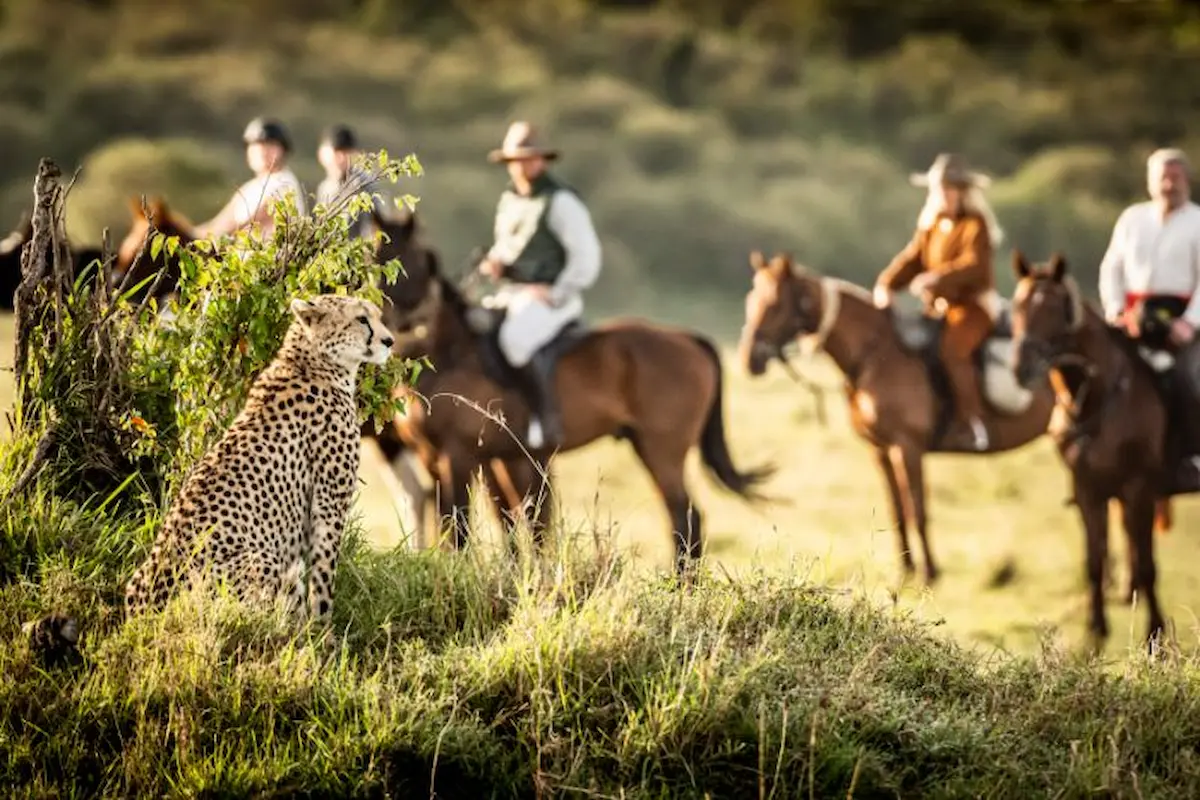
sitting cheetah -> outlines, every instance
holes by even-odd
[[[163,606],[177,585],[193,586],[202,570],[228,582],[239,600],[272,600],[284,593],[303,617],[305,585],[302,575],[306,557],[308,561],[307,610],[319,620],[330,612],[341,536],[356,484],[360,453],[360,428],[355,397],[356,375],[362,362],[382,364],[390,357],[393,338],[381,321],[381,309],[364,299],[322,294],[311,301],[294,300],[290,308],[295,317],[275,358],[254,381],[246,405],[218,443],[202,459],[187,478],[163,524],[149,556],[131,578],[126,590],[126,615]]]

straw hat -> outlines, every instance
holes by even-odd
[[[964,157],[956,153],[943,153],[938,155],[927,172],[923,173],[914,173],[910,175],[910,182],[915,186],[926,187],[943,183],[963,187],[971,186],[986,187],[992,182],[986,175],[970,170]]]
[[[488,160],[493,163],[498,163],[537,157],[542,157],[548,160],[553,160],[559,157],[558,150],[542,146],[539,142],[538,131],[532,124],[526,121],[516,121],[510,125],[500,148],[491,151],[488,155]]]

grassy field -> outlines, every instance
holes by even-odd
[[[868,448],[850,430],[835,368],[822,356],[803,369],[827,388],[828,428],[818,425],[808,393],[776,368],[757,381],[746,377],[726,351],[727,423],[734,458],[740,466],[771,459],[781,467],[766,490],[791,498],[791,505],[751,507],[710,481],[693,458],[689,468],[694,499],[707,516],[709,556],[734,574],[762,567],[794,573],[815,582],[863,593],[886,604],[898,574],[897,544],[883,485]],[[1081,641],[1086,618],[1082,529],[1075,509],[1062,506],[1069,490],[1067,475],[1047,438],[1020,451],[995,457],[939,456],[928,459],[932,546],[945,572],[932,592],[914,581],[900,593],[900,603],[925,620],[943,622],[937,630],[964,643],[1022,653],[1035,652],[1048,625],[1069,645]],[[626,444],[604,441],[558,458],[560,513],[566,530],[588,530],[597,525],[639,563],[667,567],[670,553],[666,518],[647,476]],[[1180,645],[1190,651],[1200,644],[1194,613],[1200,606],[1200,575],[1193,566],[1200,555],[1195,502],[1187,498],[1177,504],[1176,529],[1157,540],[1160,598],[1176,626]],[[378,544],[387,545],[403,536],[374,472],[379,462],[365,461],[364,522]],[[1145,629],[1144,610],[1110,606],[1111,655],[1138,645]],[[1124,540],[1114,506],[1112,541],[1114,560],[1123,571]],[[1015,567],[1012,581],[1001,587],[990,588],[998,571]],[[920,547],[913,532],[910,546]]]
[[[788,505],[751,506],[726,492],[702,473],[694,454],[688,471],[695,500],[706,515],[709,556],[732,574],[762,567],[791,572],[814,582],[862,592],[875,601],[888,603],[897,575],[897,545],[881,481],[867,447],[850,432],[835,370],[822,355],[801,368],[827,388],[828,428],[819,426],[809,394],[776,368],[757,381],[744,376],[729,350],[725,351],[728,437],[739,466],[771,460],[780,468],[767,491],[790,498]],[[945,574],[932,592],[915,582],[900,592],[900,603],[924,619],[942,623],[936,629],[964,643],[1022,653],[1034,652],[1049,625],[1069,644],[1080,640],[1086,617],[1082,532],[1074,509],[1062,507],[1068,490],[1066,474],[1046,438],[1018,452],[995,457],[943,456],[929,458],[932,542]],[[626,444],[605,440],[558,458],[559,513],[564,530],[589,535],[596,529],[636,565],[666,568],[671,553],[665,517],[648,477]],[[1157,540],[1161,597],[1175,625],[1180,646],[1193,651],[1200,642],[1194,611],[1200,607],[1200,576],[1192,566],[1200,557],[1200,542],[1193,532],[1199,520],[1193,501],[1178,502],[1176,529]],[[365,443],[358,510],[372,544],[382,549],[408,540],[381,475],[385,467],[373,445]],[[1111,654],[1137,645],[1143,632],[1144,613],[1113,605]],[[1123,567],[1124,540],[1114,514],[1114,561]],[[0,348],[11,354],[11,316],[0,324]],[[0,402],[8,407],[12,373],[0,373]],[[1010,566],[1016,569],[1010,583],[992,588],[994,575]],[[499,541],[496,527],[490,524],[481,539],[494,547]]]
[[[710,556],[718,574],[686,592],[645,572],[668,563],[664,519],[645,477],[625,448],[603,442],[560,460],[560,539],[602,540],[599,554],[562,549],[537,567],[488,557],[486,546],[466,555],[406,552],[370,446],[365,446],[364,486],[339,573],[332,637],[315,643],[277,617],[187,600],[165,614],[121,623],[118,582],[148,521],[36,493],[0,510],[12,538],[5,567],[26,551],[35,559],[0,578],[0,779],[15,797],[237,797],[290,796],[489,798],[830,797],[1183,797],[1200,793],[1196,634],[1189,611],[1198,592],[1188,574],[1190,508],[1160,550],[1163,599],[1187,654],[1153,662],[1120,656],[1140,645],[1142,618],[1114,608],[1110,660],[1100,668],[1068,654],[1083,630],[1080,540],[1074,515],[1061,507],[1065,478],[1046,442],[1003,458],[932,461],[934,543],[946,576],[934,592],[908,587],[889,608],[896,558],[878,479],[833,395],[828,429],[814,422],[808,396],[777,373],[752,383],[727,361],[729,435],[737,462],[777,461],[782,468],[771,489],[793,504],[756,511],[721,493],[692,467],[696,499],[708,516]],[[19,626],[53,610],[79,620],[83,661],[72,666],[43,666]],[[987,585],[999,568],[1015,566],[1015,580],[996,590]],[[11,318],[0,324],[0,348],[12,348]],[[819,361],[810,372],[832,388],[835,376]],[[10,451],[0,467],[10,477],[22,464]],[[995,658],[997,646],[1032,657]],[[1060,627],[1058,638],[1039,635],[1042,624]],[[0,402],[11,401],[11,381],[4,380]]]

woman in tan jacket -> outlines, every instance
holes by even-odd
[[[983,420],[983,399],[973,356],[992,330],[995,292],[993,257],[1002,233],[981,191],[989,183],[985,177],[971,171],[960,154],[940,154],[927,173],[912,176],[913,185],[928,187],[928,195],[911,241],[880,274],[875,286],[875,305],[888,307],[893,293],[906,288],[923,299],[928,313],[944,314],[946,324],[941,344],[941,357],[955,397],[958,421],[978,451],[988,450],[988,435]]]

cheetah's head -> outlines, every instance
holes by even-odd
[[[383,323],[380,308],[372,302],[359,298],[329,294],[323,294],[309,300],[294,299],[291,304],[291,310],[307,340],[335,361],[350,367],[355,367],[364,362],[379,364],[386,362],[391,354],[394,337]]]

